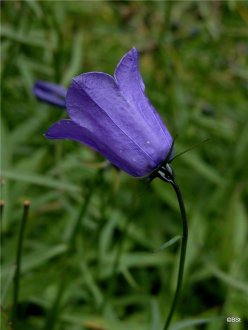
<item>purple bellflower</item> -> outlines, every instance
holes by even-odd
[[[138,52],[136,48],[132,48],[120,61],[115,70],[114,77],[108,74],[100,72],[92,72],[81,74],[73,79],[66,96],[66,108],[70,119],[63,119],[53,124],[48,130],[45,135],[48,139],[68,139],[76,141],[89,146],[104,156],[112,163],[116,166],[134,177],[143,177],[148,175],[167,159],[171,152],[173,141],[171,135],[157,112],[154,108],[145,94],[145,87],[139,71],[138,60]]]
[[[70,119],[63,119],[53,124],[44,135],[49,139],[70,139],[89,146],[103,155],[113,164],[134,177],[143,177],[147,176],[150,181],[155,178],[159,178],[164,181],[171,184],[176,194],[181,213],[182,225],[180,256],[176,290],[163,330],[168,330],[177,305],[182,285],[188,235],[187,217],[182,195],[180,189],[175,180],[174,174],[170,165],[172,161],[173,147],[173,140],[169,131],[145,94],[145,87],[139,71],[138,62],[138,51],[133,47],[120,61],[115,70],[114,76],[99,72],[92,72],[81,74],[73,79],[66,95],[66,108]]]
[[[33,93],[36,97],[37,99],[41,101],[61,108],[65,108],[66,107],[65,96],[66,98],[67,89],[63,86],[52,83],[51,83],[44,81],[38,81],[34,84],[33,89]]]

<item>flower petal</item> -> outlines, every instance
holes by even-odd
[[[69,119],[63,119],[55,123],[49,128],[45,134],[45,137],[49,139],[68,139],[76,141],[81,143],[86,144],[92,147],[94,147],[93,141],[89,140],[88,142],[87,138],[82,134],[82,128],[71,120]]]
[[[102,130],[108,130],[110,125],[114,127],[113,132],[117,131],[126,141],[127,137],[131,142],[153,162],[157,164],[163,160],[169,149],[163,135],[159,134],[149,123],[140,112],[135,109],[135,105],[128,102],[119,89],[113,77],[104,73],[96,72],[91,73],[83,74],[73,79],[73,81],[68,91],[66,99],[67,110],[71,119],[81,126],[91,126],[91,131],[93,131],[95,125],[100,124]]]
[[[67,90],[64,86],[49,82],[45,81],[38,80],[34,85],[35,88],[44,90],[45,91],[49,92],[64,98],[66,97]]]
[[[34,84],[33,89],[33,93],[37,98],[38,99],[42,101],[62,108],[65,108],[65,99],[67,91],[68,90],[64,87],[60,85],[55,84],[44,81],[38,81]]]
[[[128,53],[126,53],[117,66],[115,72],[115,78],[119,87],[124,96],[143,117],[156,133],[162,140],[167,140],[168,150],[172,143],[172,138],[161,118],[148,99],[145,94],[143,86],[144,84],[139,70],[138,59],[138,52],[136,48],[132,48]]]
[[[48,130],[45,135],[49,139],[67,139],[76,141],[89,146],[100,153],[118,167],[133,176],[138,177],[148,175],[153,169],[155,164],[130,140],[126,136],[122,136],[116,129],[114,126],[109,126],[105,131],[104,126],[97,124],[93,127],[93,132],[91,126],[87,127],[82,127],[71,120],[67,119],[63,119],[51,126]]]
[[[124,55],[118,64],[115,70],[114,76],[120,87],[121,87],[122,91],[129,91],[130,87],[130,82],[134,82],[135,84],[139,84],[139,86],[144,93],[145,89],[145,85],[144,83],[141,75],[139,69],[138,61],[139,57],[137,49],[134,46],[131,50]]]

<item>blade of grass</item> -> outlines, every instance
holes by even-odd
[[[16,264],[14,276],[13,280],[14,282],[13,293],[13,297],[12,318],[12,322],[14,326],[15,326],[18,316],[18,304],[19,286],[20,280],[21,266],[22,252],[24,236],[25,229],[28,218],[30,203],[29,201],[25,201],[23,207],[23,215],[20,226],[19,233],[17,248],[16,259]]]
[[[181,235],[177,235],[171,239],[163,244],[158,248],[154,250],[154,252],[158,252],[163,250],[169,247],[179,241],[182,237]]]
[[[223,318],[216,318],[215,317],[211,318],[195,319],[190,319],[179,322],[175,324],[171,327],[171,330],[191,329],[192,329],[193,326],[195,326],[210,323],[218,321],[222,319]],[[223,319],[224,321],[224,318]]]
[[[52,50],[52,46],[50,42],[44,38],[39,37],[32,35],[24,35],[23,33],[14,31],[10,26],[9,26],[6,25],[1,27],[1,31],[0,34],[1,36],[13,41],[32,46],[44,48]]]
[[[80,187],[67,182],[63,182],[53,179],[48,176],[36,174],[28,173],[22,173],[18,171],[9,169],[10,170],[3,170],[1,175],[7,179],[21,181],[23,182],[32,184],[49,188],[52,188],[73,193],[79,193],[81,189],[80,188]]]
[[[212,273],[214,275],[221,280],[226,284],[238,290],[240,290],[248,294],[248,285],[244,282],[238,279],[234,278],[230,275],[217,268],[215,265],[209,263],[208,262],[207,267]]]

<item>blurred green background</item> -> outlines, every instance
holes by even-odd
[[[150,186],[112,168],[105,169],[99,176],[99,170],[104,164],[104,158],[89,149],[71,141],[48,141],[42,135],[54,121],[67,116],[64,111],[38,102],[32,94],[32,84],[39,79],[59,83],[68,87],[73,76],[89,71],[102,71],[112,74],[118,61],[131,47],[136,46],[140,52],[140,67],[148,96],[165,121],[176,140],[176,154],[209,137],[208,142],[176,159],[173,166],[184,196],[189,220],[189,241],[183,290],[171,329],[199,329],[208,330],[231,329],[239,330],[248,328],[247,237],[247,218],[248,84],[248,28],[248,2],[234,1],[80,1],[2,1],[1,55],[2,93],[2,198],[5,202],[2,223],[2,329],[13,329],[10,325],[16,250],[24,199],[32,200],[26,228],[23,248],[17,323],[15,329],[102,330],[160,330],[165,319],[174,293],[178,263],[179,242],[161,251],[155,251],[165,242],[181,233],[181,221],[176,199],[172,187],[156,180]],[[239,317],[241,322],[227,322],[226,317]]]

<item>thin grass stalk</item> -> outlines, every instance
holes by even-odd
[[[21,262],[23,245],[24,235],[26,225],[28,218],[29,211],[30,205],[30,201],[25,201],[23,205],[23,215],[21,221],[18,240],[17,247],[16,260],[16,264],[15,271],[13,279],[14,283],[13,292],[13,300],[12,317],[12,321],[14,325],[14,327],[18,316],[18,307],[19,287],[20,282],[21,266]]]
[[[4,206],[4,200],[0,200],[0,217],[1,221],[0,219],[1,223],[2,225],[2,221]]]

